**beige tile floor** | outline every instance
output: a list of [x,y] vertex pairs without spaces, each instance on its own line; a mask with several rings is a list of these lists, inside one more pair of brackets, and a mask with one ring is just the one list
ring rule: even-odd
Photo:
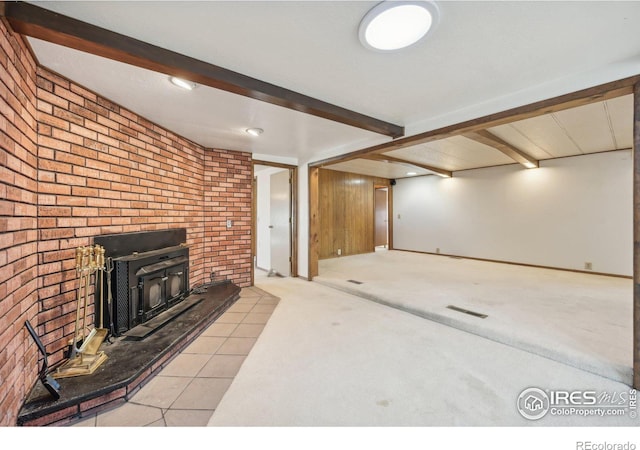
[[242,289],[238,302],[233,305],[158,374],[133,395],[127,403],[114,409],[92,415],[71,426],[78,427],[119,427],[123,426],[136,427],[150,426],[157,427],[206,426],[215,409],[232,382],[278,303],[279,299],[256,287]]

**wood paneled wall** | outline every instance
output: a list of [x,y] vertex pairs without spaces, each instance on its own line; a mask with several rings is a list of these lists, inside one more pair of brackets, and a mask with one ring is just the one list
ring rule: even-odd
[[389,186],[391,180],[325,169],[319,169],[319,259],[325,259],[339,256],[337,252],[341,248],[341,256],[351,255],[370,252],[374,252],[374,240],[375,186]]

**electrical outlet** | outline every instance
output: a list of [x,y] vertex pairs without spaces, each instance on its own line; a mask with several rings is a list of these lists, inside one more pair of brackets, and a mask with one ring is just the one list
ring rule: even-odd
[[588,270],[592,270],[592,263],[590,262],[585,262],[585,269]]
[[439,254],[440,252],[440,248],[436,248],[436,254]]
[[341,256],[341,249],[337,249],[337,255],[340,256]]
[[226,226],[227,228],[231,228],[232,226],[232,220],[230,219],[229,218],[226,222]]

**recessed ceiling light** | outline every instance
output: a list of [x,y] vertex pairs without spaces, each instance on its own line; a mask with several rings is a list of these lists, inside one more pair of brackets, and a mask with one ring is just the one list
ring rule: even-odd
[[439,14],[437,5],[431,1],[384,1],[373,8],[366,14],[360,24],[359,31],[359,38],[364,46],[372,50],[387,52],[401,49],[416,43],[425,36],[436,24]]
[[253,136],[257,136],[261,135],[264,131],[263,129],[259,128],[249,128],[245,130],[247,133]]
[[196,86],[196,84],[192,82],[184,80],[180,78],[175,77],[171,76],[173,77],[169,77],[170,82],[176,86],[188,90],[193,90]]
[[415,172],[407,172],[406,175],[409,176],[414,176],[418,174]]

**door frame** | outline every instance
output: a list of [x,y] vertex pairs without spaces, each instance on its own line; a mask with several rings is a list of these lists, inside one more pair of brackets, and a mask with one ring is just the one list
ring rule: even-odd
[[254,280],[255,262],[257,254],[257,184],[255,174],[255,166],[257,165],[288,169],[290,178],[290,207],[291,215],[290,240],[291,244],[290,249],[290,269],[291,277],[298,277],[298,197],[297,166],[273,162],[257,160],[252,160],[252,208],[251,231],[252,235],[251,242],[251,285],[254,286]]

